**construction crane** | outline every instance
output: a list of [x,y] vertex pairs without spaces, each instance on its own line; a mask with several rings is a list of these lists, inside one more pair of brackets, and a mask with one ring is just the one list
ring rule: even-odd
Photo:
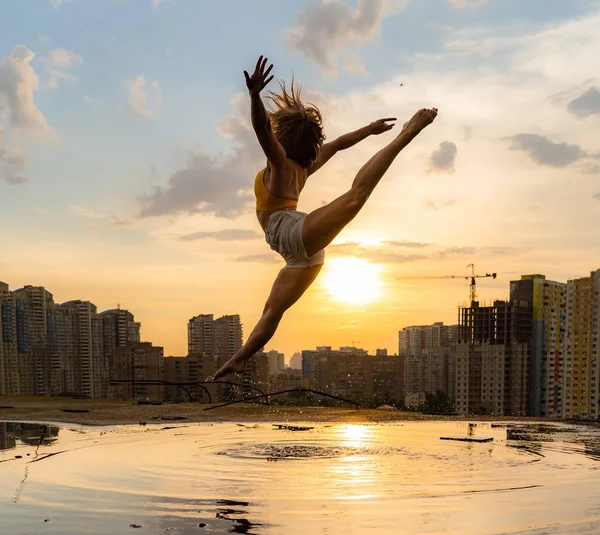
[[396,280],[404,280],[411,279],[415,280],[420,279],[434,279],[457,278],[463,278],[466,280],[470,280],[470,288],[469,295],[471,304],[472,303],[477,300],[476,285],[476,278],[490,278],[496,279],[497,275],[496,273],[487,273],[484,275],[477,275],[475,272],[475,264],[470,264],[466,266],[471,269],[471,275],[457,275],[435,276],[424,276],[396,277]]

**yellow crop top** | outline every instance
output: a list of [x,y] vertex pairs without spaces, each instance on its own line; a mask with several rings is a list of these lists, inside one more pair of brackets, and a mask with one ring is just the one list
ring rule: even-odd
[[[298,200],[277,198],[269,192],[264,183],[264,178],[267,168],[263,168],[257,175],[255,179],[254,189],[256,200],[256,210],[263,212],[275,212],[284,209],[297,209]],[[300,191],[302,184],[303,174],[299,168],[296,174],[298,185],[298,191]]]

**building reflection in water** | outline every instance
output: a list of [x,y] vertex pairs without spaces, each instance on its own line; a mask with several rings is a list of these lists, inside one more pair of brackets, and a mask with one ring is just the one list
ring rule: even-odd
[[49,444],[58,439],[59,428],[55,426],[40,424],[9,422],[0,422],[0,450],[5,450],[15,448],[20,443],[27,445],[37,446]]

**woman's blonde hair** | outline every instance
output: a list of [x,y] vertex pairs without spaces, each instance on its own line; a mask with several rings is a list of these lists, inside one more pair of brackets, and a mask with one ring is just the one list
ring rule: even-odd
[[325,139],[322,124],[322,117],[318,108],[311,104],[304,105],[301,100],[301,88],[293,79],[288,91],[284,81],[279,81],[281,94],[271,92],[269,98],[276,108],[269,113],[274,135],[284,148],[288,158],[293,160],[305,168],[310,167],[317,157],[319,151]]

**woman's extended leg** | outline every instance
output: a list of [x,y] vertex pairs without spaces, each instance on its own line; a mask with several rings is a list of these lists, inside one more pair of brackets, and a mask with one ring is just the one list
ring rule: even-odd
[[310,268],[290,268],[284,267],[279,273],[273,285],[269,296],[267,300],[261,317],[243,346],[235,355],[216,372],[214,380],[220,379],[232,373],[242,373],[247,361],[257,352],[266,345],[275,333],[283,314],[301,297],[314,281],[323,266],[319,265]]
[[359,171],[350,190],[329,204],[309,213],[303,224],[303,239],[307,254],[311,256],[328,246],[339,233],[358,213],[364,205],[378,183],[400,152],[404,148],[428,125],[434,120],[437,114],[437,109],[422,109],[414,115],[395,139],[370,159]]

